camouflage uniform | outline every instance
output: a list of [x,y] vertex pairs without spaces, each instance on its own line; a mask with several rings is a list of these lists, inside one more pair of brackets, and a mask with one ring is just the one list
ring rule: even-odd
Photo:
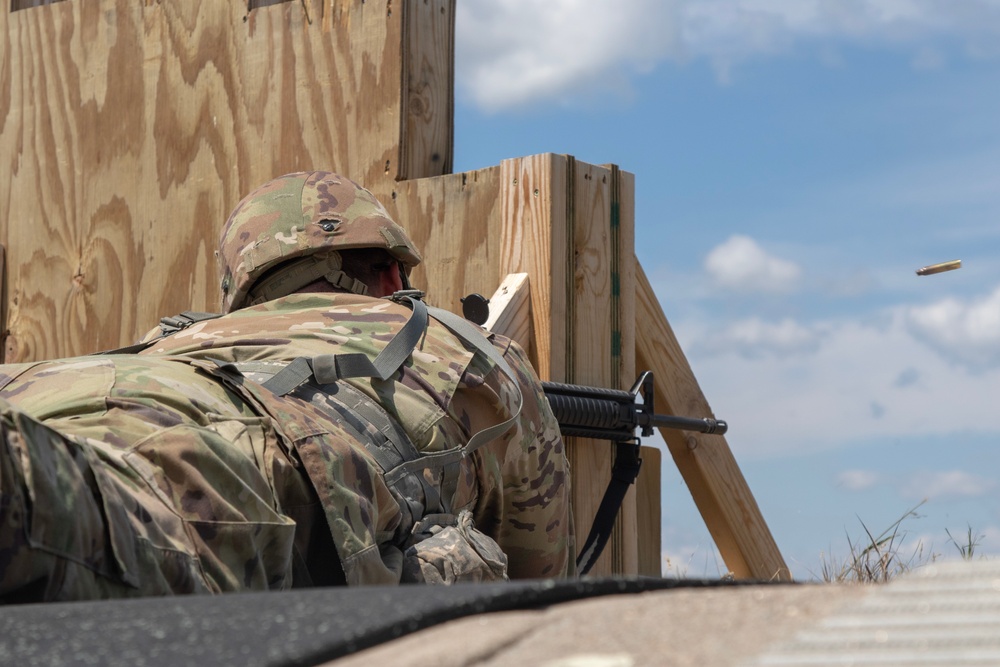
[[[567,461],[558,428],[524,353],[508,339],[493,335],[490,342],[507,363],[512,377],[433,318],[411,356],[386,380],[362,377],[322,384],[314,377],[284,395],[262,386],[295,359],[357,353],[373,359],[411,316],[409,307],[388,300],[350,294],[292,294],[200,323],[160,340],[140,356],[108,355],[0,367],[0,599],[25,601],[290,587],[294,584],[440,582],[505,578],[556,577],[574,573]],[[384,432],[343,408],[350,398],[379,405],[423,457],[462,448],[474,433],[518,414],[507,432],[443,467],[429,466],[389,482],[376,453]]]
[[[524,352],[507,338],[457,331],[431,317],[412,351],[389,375],[332,380],[317,372],[279,392],[269,383],[306,358],[318,363],[337,354],[375,359],[411,318],[411,307],[371,296],[341,269],[340,250],[377,247],[388,251],[406,272],[421,259],[407,237],[370,193],[336,174],[316,172],[276,178],[242,201],[223,230],[220,253],[225,316],[204,321],[160,339],[139,355],[103,355],[0,367],[0,602],[229,591],[343,583],[445,582],[572,575],[574,547],[567,462],[557,425]],[[355,294],[291,294],[318,276]]]

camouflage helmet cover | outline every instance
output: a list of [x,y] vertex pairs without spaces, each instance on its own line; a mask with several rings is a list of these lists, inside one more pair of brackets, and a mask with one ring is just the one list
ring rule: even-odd
[[243,307],[247,294],[262,275],[272,268],[325,251],[361,248],[382,248],[403,265],[407,272],[420,262],[421,258],[413,243],[373,194],[348,178],[324,170],[283,175],[262,185],[245,197],[232,212],[221,234],[218,254],[222,283],[222,308],[225,313]]

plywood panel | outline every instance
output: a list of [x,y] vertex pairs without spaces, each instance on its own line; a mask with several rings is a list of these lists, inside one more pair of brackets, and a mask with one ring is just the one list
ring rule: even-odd
[[[661,428],[669,450],[727,567],[738,578],[788,580],[790,574],[770,531],[724,437]],[[636,359],[638,366],[655,372],[655,412],[690,417],[713,417],[712,412],[641,268],[637,263],[636,321],[642,324],[637,328]]]
[[[393,5],[391,0],[293,1],[248,10],[246,2],[91,0],[59,3],[12,12],[0,10],[0,172],[10,175],[0,180],[0,242],[9,247],[10,361],[85,353],[130,342],[166,313],[216,308],[218,287],[213,256],[218,230],[243,194],[274,176],[301,169],[332,168],[373,186],[400,178],[439,175],[451,164],[451,54],[453,47],[454,0],[432,0]],[[415,39],[416,24],[433,33],[433,39]],[[403,67],[417,67],[412,78]]]
[[394,216],[408,231],[425,259],[410,276],[414,287],[425,290],[428,302],[455,312],[461,313],[461,298],[470,293],[492,294],[504,276],[499,270],[500,204],[500,167],[494,167],[481,170],[432,178],[398,182],[387,188],[373,188]]
[[401,2],[401,8],[407,15],[403,22],[405,35],[403,71],[406,77],[405,125],[402,129],[404,139],[400,143],[400,166],[396,178],[400,180],[452,173],[453,149],[455,0],[423,0],[423,6],[418,8],[419,2]]
[[[620,172],[617,168],[597,166],[573,161],[571,173],[572,206],[568,221],[572,291],[568,299],[568,325],[573,331],[568,356],[572,361],[569,382],[603,387],[622,388],[631,384],[634,378],[624,378],[623,373],[634,369],[632,351],[624,351],[620,344],[623,327],[633,328],[634,313],[624,313],[620,285],[623,251],[628,262],[633,256],[631,220],[622,220],[619,198],[621,194]],[[610,479],[614,457],[613,448],[608,442],[578,438],[573,440],[569,449],[571,466],[574,471],[574,508],[580,508],[576,517],[578,536],[585,537]],[[591,572],[597,576],[617,573],[636,574],[638,567],[636,542],[635,487],[627,494],[616,523],[612,541]]]

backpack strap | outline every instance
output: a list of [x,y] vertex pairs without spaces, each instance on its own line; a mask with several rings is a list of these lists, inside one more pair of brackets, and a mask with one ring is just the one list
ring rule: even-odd
[[406,290],[393,294],[390,300],[411,306],[412,314],[402,328],[373,360],[360,353],[298,357],[261,385],[278,396],[286,395],[313,378],[320,385],[358,377],[369,377],[385,380],[394,375],[409,358],[427,329],[428,317],[432,316],[475,352],[485,357],[512,381],[517,397],[517,405],[510,418],[474,433],[463,447],[422,454],[417,458],[402,461],[392,469],[392,474],[401,477],[427,469],[443,467],[460,462],[479,448],[509,431],[520,416],[523,400],[516,374],[485,336],[482,329],[446,310],[426,306],[421,299],[424,294],[417,290]]
[[412,308],[412,313],[402,328],[373,360],[360,353],[329,355],[296,358],[270,380],[263,384],[265,388],[279,396],[284,396],[311,378],[322,384],[329,384],[341,379],[368,377],[385,380],[392,376],[408,359],[426,330],[428,318],[426,306],[418,299],[405,295]]

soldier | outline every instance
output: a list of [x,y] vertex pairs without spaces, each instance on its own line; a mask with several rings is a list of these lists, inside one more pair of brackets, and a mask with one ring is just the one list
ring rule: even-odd
[[530,365],[517,344],[422,303],[416,292],[400,291],[420,256],[407,236],[370,192],[334,173],[312,172],[286,175],[259,187],[237,206],[223,231],[219,254],[225,316],[188,318],[189,326],[146,339],[143,352],[0,366],[0,599],[7,602],[242,590],[345,583],[444,582],[568,576],[574,572],[568,467],[558,428]]

